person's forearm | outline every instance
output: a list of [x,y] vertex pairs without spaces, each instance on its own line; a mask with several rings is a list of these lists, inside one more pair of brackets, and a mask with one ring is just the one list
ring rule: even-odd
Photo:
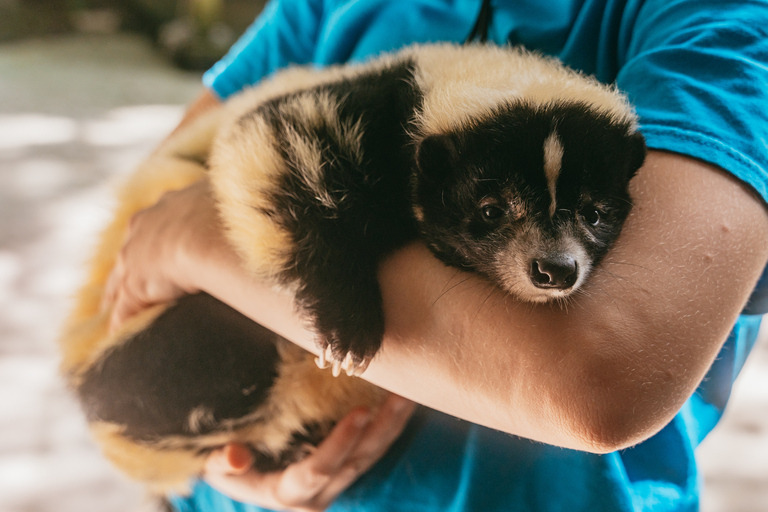
[[[405,255],[384,265],[382,279],[387,317],[387,339],[378,364],[372,367],[366,378],[386,385],[404,383],[396,392],[411,390],[408,397],[489,426],[553,444],[603,452],[640,441],[665,425],[697,386],[726,337],[766,262],[768,225],[764,209],[739,183],[711,167],[677,156],[653,153],[633,185],[636,209],[619,243],[579,296],[565,308],[522,305],[495,292],[492,296],[475,278],[453,291],[442,293],[460,278],[450,268],[440,272],[423,263],[416,269]],[[420,384],[411,375],[429,370]]]
[[[596,271],[582,293],[563,306],[520,304],[479,278],[442,265],[418,242],[395,253],[382,264],[380,275],[387,328],[383,347],[364,375],[366,379],[420,403],[487,426],[548,443],[589,451],[608,451],[641,441],[665,425],[695,388],[713,360],[768,258],[768,221],[761,204],[735,180],[706,165],[682,157],[652,152],[632,187],[637,206],[616,248]],[[313,336],[293,310],[291,295],[274,292],[268,285],[250,279],[231,254],[212,258],[228,262],[202,274],[198,285],[259,322],[308,349],[315,350]]]

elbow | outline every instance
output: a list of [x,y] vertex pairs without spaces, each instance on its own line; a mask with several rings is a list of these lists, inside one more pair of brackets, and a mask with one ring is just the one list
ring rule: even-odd
[[625,407],[614,404],[610,405],[606,404],[598,405],[593,403],[586,407],[581,404],[586,410],[572,416],[570,432],[574,439],[577,449],[596,454],[605,454],[631,447],[649,438],[664,426],[658,420],[657,415],[639,414],[637,410],[631,406]]
[[586,423],[582,427],[579,442],[582,451],[598,454],[607,454],[633,446],[647,439],[651,434],[646,434],[643,430],[635,428],[635,426],[628,423],[617,425],[610,425],[603,421],[598,426]]
[[579,449],[593,453],[604,454],[627,448],[646,440],[664,427],[673,417],[686,398],[672,375],[666,372],[647,372],[611,361],[591,360],[578,371],[576,377],[581,383],[571,388],[573,393],[568,399],[565,412],[569,420],[564,422]]

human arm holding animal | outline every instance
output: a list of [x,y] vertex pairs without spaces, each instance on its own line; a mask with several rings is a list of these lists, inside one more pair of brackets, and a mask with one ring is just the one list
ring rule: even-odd
[[[763,206],[743,185],[709,165],[676,155],[652,152],[632,185],[635,208],[616,246],[568,308],[519,304],[480,279],[443,266],[417,243],[399,251],[382,264],[380,276],[387,329],[383,348],[364,375],[369,381],[415,401],[477,423],[547,443],[589,451],[606,452],[637,443],[664,426],[693,391],[717,353],[768,259],[768,221]],[[147,267],[175,269],[174,274],[152,277],[160,282],[135,286],[131,274],[119,278],[118,305],[122,294],[135,297],[144,295],[143,304],[169,299],[151,296],[152,289],[165,279],[178,282],[184,291],[204,290],[308,350],[315,350],[313,333],[304,328],[289,295],[277,293],[250,277],[214,228],[198,229],[215,220],[211,200],[203,186],[167,196],[165,202],[136,218],[124,255],[127,268],[139,269]],[[201,212],[206,201],[212,206],[191,225],[181,225],[161,244],[151,243],[146,254],[138,248],[148,235],[186,204]],[[172,258],[167,266],[162,263],[163,254]],[[130,260],[141,253],[143,261]],[[176,249],[163,251],[163,244]],[[717,220],[707,213],[717,211]]]
[[[483,287],[478,295],[457,293],[479,282],[476,277],[452,290],[448,289],[461,278],[433,263],[426,278],[435,278],[432,287],[418,283],[425,266],[397,268],[414,288],[392,292],[385,274],[382,278],[388,334],[382,351],[367,377],[389,388],[386,381],[377,379],[378,366],[391,359],[387,372],[405,372],[404,384],[423,375],[432,386],[408,386],[428,405],[493,427],[561,445],[601,450],[634,442],[662,426],[703,375],[744,302],[766,256],[752,252],[757,261],[750,262],[739,253],[765,247],[755,215],[743,217],[749,203],[762,214],[761,206],[744,187],[711,166],[682,157],[651,151],[644,167],[632,182],[635,210],[618,244],[569,309],[568,313],[545,307],[515,307],[496,295],[479,306],[491,291]],[[292,296],[277,297],[248,275],[249,288],[239,284],[246,275],[226,247],[202,237],[198,246],[181,251],[199,262],[188,262],[174,268],[187,269],[176,276],[182,283],[192,277],[201,280],[186,287],[206,290],[309,349],[314,347],[314,334],[305,330],[292,308]],[[664,99],[642,80],[649,64],[656,75],[668,71],[653,60],[681,50],[641,34],[641,25],[658,26],[651,9],[639,22],[632,52],[648,54],[627,64],[617,79],[644,87],[639,96],[654,144],[669,144],[669,138],[659,140],[659,133],[669,127],[651,106]],[[732,213],[720,218],[737,223],[733,233],[716,231],[710,217],[701,215],[721,202],[716,198],[730,189],[742,191],[725,196],[735,201],[713,210]],[[429,308],[409,304],[403,313],[418,312],[407,336],[391,308],[419,296]],[[421,349],[426,356],[415,364],[416,373],[393,347],[400,347],[405,355]],[[694,319],[690,328],[678,317],[690,318],[683,305],[703,314],[707,322]],[[632,399],[637,418],[632,422],[622,415],[628,399]],[[709,46],[685,52],[709,62]],[[462,390],[476,378],[483,382],[482,392]],[[705,153],[713,161],[734,164],[722,159],[727,150]],[[757,72],[747,61],[734,59],[745,74]],[[704,253],[715,258],[708,266],[694,258]],[[715,144],[705,141],[694,149],[704,152]],[[679,105],[674,105],[660,114],[678,113]],[[455,312],[472,312],[471,318],[455,317]],[[617,432],[625,427],[637,430],[635,434]],[[677,30],[670,29],[668,37],[676,42]],[[732,110],[741,105],[740,98],[733,98]],[[207,264],[207,260],[226,261],[226,265]],[[595,403],[586,403],[577,397],[592,397]],[[727,288],[731,295],[718,292],[716,286]],[[682,123],[692,116],[682,109]],[[669,275],[689,272],[688,279]],[[725,256],[729,261],[723,268],[717,267]],[[259,301],[259,285],[265,293]],[[683,367],[666,366],[675,361]],[[661,329],[668,339],[653,330]],[[709,127],[697,127],[701,134]]]
[[[555,442],[569,435],[568,443],[601,452],[647,436],[672,417],[675,408],[689,395],[714,354],[747,292],[745,265],[759,266],[765,255],[742,255],[765,245],[764,219],[753,210],[760,207],[743,186],[694,160],[651,152],[633,187],[636,210],[619,244],[588,284],[589,298],[579,297],[566,317],[550,319],[546,308],[511,305],[503,308],[505,299],[494,294],[480,307],[489,290],[475,277],[451,290],[464,277],[442,267],[422,248],[410,246],[383,263],[381,278],[385,298],[396,296],[395,304],[385,300],[388,333],[383,349],[366,375],[375,380],[379,374],[406,375],[400,384],[434,404],[484,423]],[[639,23],[629,11],[622,19],[630,20],[630,33],[604,23],[598,63],[591,62],[590,55],[571,53],[576,44],[560,55],[563,60],[613,82],[616,66],[635,71],[633,80],[620,73],[619,86],[632,92],[644,107],[663,105],[658,118],[646,109],[640,117],[654,121],[642,130],[653,139],[651,146],[675,150],[681,146],[669,140],[713,133],[713,119],[722,119],[731,127],[680,151],[724,167],[761,192],[762,153],[744,149],[744,145],[765,139],[752,133],[761,123],[744,123],[733,107],[755,111],[748,87],[722,85],[721,80],[758,73],[749,63],[760,62],[759,45],[748,46],[753,37],[730,28],[723,13],[744,21],[758,18],[739,14],[737,4],[718,10],[684,2],[661,3],[645,2]],[[233,278],[213,283],[228,302],[227,293],[241,294],[241,304],[255,312],[259,303],[273,316],[274,327],[312,349],[314,334],[304,330],[291,308],[291,297],[231,290],[242,285],[237,265],[227,270]],[[696,98],[692,104],[673,105],[691,84],[684,73],[705,69],[704,80],[716,79],[721,90],[739,91],[736,98]],[[703,26],[666,32],[671,44],[661,52],[654,48],[665,25],[681,18],[677,14],[688,7],[691,18]],[[741,34],[738,58],[727,62],[745,69],[724,68],[719,36]],[[731,198],[742,209],[739,197],[752,204],[752,213],[713,207],[710,193]],[[712,219],[724,219],[751,232],[738,235],[713,231]],[[673,75],[669,82],[641,66],[650,60],[668,66]],[[434,396],[409,380],[432,376],[437,384]],[[398,296],[396,286],[387,283],[387,272],[404,281],[409,294]],[[727,103],[728,112],[698,116],[699,108]],[[588,413],[586,418],[569,415],[565,424],[549,410],[554,403],[560,412]],[[637,59],[623,52],[629,47],[634,51],[648,43],[648,58]],[[735,302],[712,292],[720,286],[740,293]],[[579,324],[582,304],[603,302]],[[462,349],[471,340],[466,325],[479,333],[474,352]],[[715,55],[696,52],[696,44],[714,42]],[[757,169],[744,165],[743,154],[757,157]],[[717,263],[702,273],[702,254]],[[702,124],[694,130],[678,130],[691,120]],[[474,284],[477,291],[467,302],[460,299]],[[599,392],[594,404],[584,400],[589,390]],[[647,171],[662,156],[668,161],[655,171]],[[435,275],[433,286],[419,281],[425,274]],[[553,389],[573,398],[570,403],[547,386],[560,383]],[[675,133],[659,142],[658,134],[666,129]],[[491,311],[507,315],[510,309],[512,317],[489,318]],[[568,376],[587,380],[569,387]],[[506,37],[505,27],[497,27],[492,33]],[[734,265],[723,272],[722,256]],[[551,424],[554,429],[539,429],[537,421]],[[208,256],[216,260],[216,249],[207,246]],[[736,135],[737,141],[722,138],[723,133]],[[529,408],[538,408],[539,418],[532,417]],[[643,267],[610,263],[639,262]],[[468,391],[457,384],[472,381]],[[667,117],[670,112],[680,113],[681,119]],[[717,308],[726,301],[731,312]],[[659,222],[680,222],[675,226],[663,226]],[[716,22],[707,23],[706,16],[716,16]],[[421,299],[421,308],[412,305],[416,298]],[[672,202],[659,209],[661,199]],[[529,402],[518,400],[525,391]],[[735,238],[747,243],[730,245]],[[639,448],[616,456],[644,451]],[[637,345],[645,352],[632,354]],[[593,338],[589,326],[599,330]],[[602,389],[602,381],[615,389]],[[687,361],[688,350],[696,353]],[[579,41],[579,33],[568,38]],[[665,193],[655,199],[657,189]]]

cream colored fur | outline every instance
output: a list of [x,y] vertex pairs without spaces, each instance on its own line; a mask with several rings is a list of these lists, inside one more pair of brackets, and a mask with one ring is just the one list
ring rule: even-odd
[[422,136],[446,132],[482,121],[492,114],[497,106],[516,98],[531,106],[543,106],[557,102],[583,102],[621,122],[636,123],[626,97],[616,93],[615,88],[601,84],[595,79],[566,68],[555,59],[543,57],[521,49],[504,48],[486,45],[459,46],[445,44],[410,48],[404,54],[413,56],[417,63],[416,81],[424,95],[424,103],[419,119],[419,131]]
[[[167,438],[155,443],[138,442],[123,435],[124,426],[102,422],[92,423],[91,429],[105,456],[130,477],[146,483],[156,492],[187,492],[190,478],[201,474],[207,450],[232,442],[251,443],[263,451],[278,454],[288,442],[293,432],[301,430],[304,423],[332,424],[358,405],[377,405],[383,396],[381,390],[359,379],[333,377],[330,371],[318,370],[311,354],[283,340],[278,347],[284,363],[267,404],[254,415],[222,425],[223,433],[194,437]],[[100,308],[107,279],[115,263],[132,216],[141,209],[151,206],[166,192],[188,186],[206,175],[207,169],[196,161],[206,161],[215,136],[226,122],[233,120],[232,112],[237,104],[236,100],[224,108],[218,108],[177,131],[152,154],[119,188],[114,219],[102,233],[89,267],[87,280],[75,298],[75,306],[66,323],[60,341],[62,357],[61,369],[70,386],[76,390],[84,373],[101,359],[108,351],[144,328],[168,307],[156,306],[131,319],[117,333],[108,334],[109,312]],[[255,150],[253,162],[267,161],[268,150],[255,141],[247,148]],[[280,93],[278,83],[271,83],[263,89],[253,90],[250,98]],[[190,422],[199,428],[206,426],[206,411],[196,411]],[[285,74],[298,79],[315,75],[297,68]]]

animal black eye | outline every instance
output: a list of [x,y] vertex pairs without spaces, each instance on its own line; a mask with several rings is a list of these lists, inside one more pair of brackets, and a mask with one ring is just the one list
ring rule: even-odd
[[594,227],[596,227],[600,224],[601,220],[601,216],[599,211],[593,208],[588,208],[581,211],[581,216],[584,222]]
[[481,210],[483,219],[487,221],[493,221],[498,219],[505,213],[502,209],[496,206],[492,205],[485,205]]

